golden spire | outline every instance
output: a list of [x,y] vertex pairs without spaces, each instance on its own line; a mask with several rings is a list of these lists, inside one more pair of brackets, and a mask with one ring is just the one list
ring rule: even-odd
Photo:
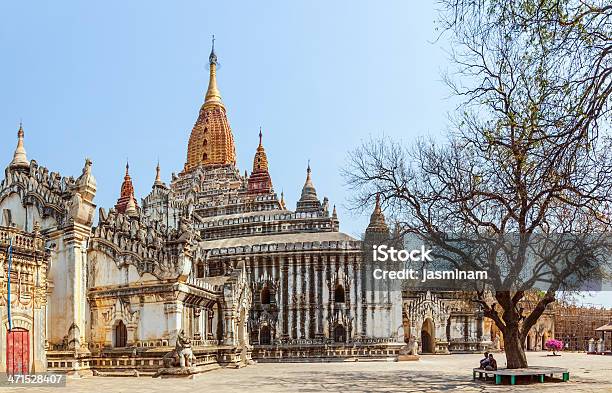
[[210,70],[210,80],[204,103],[201,108],[197,119],[191,132],[188,145],[187,158],[184,168],[185,173],[191,171],[198,167],[212,168],[226,166],[234,166],[236,162],[236,157],[234,141],[230,125],[226,113],[226,109],[221,99],[216,80],[217,57],[214,50],[214,36],[213,39],[213,47],[209,56]]
[[212,39],[212,47],[211,52],[209,57],[210,73],[208,89],[206,93],[204,107],[212,105],[218,105],[223,106],[220,92],[217,87],[216,76],[216,69],[218,64],[216,55],[214,49],[214,45],[215,39],[213,34]]
[[267,156],[264,148],[262,142],[262,130],[260,126],[259,133],[259,144],[256,150],[256,153],[254,157],[252,172],[268,172],[268,165]]
[[13,159],[10,164],[10,168],[29,168],[30,164],[28,160],[27,161],[26,151],[24,147],[24,132],[21,121],[18,132],[18,139],[17,146],[15,150]]
[[283,209],[286,209],[284,197],[284,191],[281,191],[281,199],[279,203],[280,203],[280,207]]

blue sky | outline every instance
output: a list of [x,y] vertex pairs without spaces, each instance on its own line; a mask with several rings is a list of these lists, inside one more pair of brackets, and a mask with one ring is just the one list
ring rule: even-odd
[[168,182],[172,172],[180,172],[185,161],[188,138],[206,89],[208,77],[207,62],[212,34],[216,35],[216,51],[221,64],[218,81],[235,137],[239,167],[250,171],[261,125],[275,191],[284,191],[289,206],[294,208],[304,181],[307,162],[310,158],[314,182],[320,197],[327,196],[338,208],[342,231],[358,236],[367,225],[370,209],[359,215],[345,209],[348,193],[340,173],[348,151],[370,136],[382,133],[407,142],[419,136],[443,134],[452,104],[441,76],[448,63],[443,41],[437,41],[435,3],[401,1],[135,1],[53,2],[16,1],[0,3],[0,127],[1,133],[0,160],[11,161],[19,119],[23,119],[28,157],[64,175],[79,175],[85,157],[91,157],[98,184],[97,205],[107,207],[115,205],[128,156],[137,197],[146,196],[154,179],[156,161],[160,160],[164,180]]

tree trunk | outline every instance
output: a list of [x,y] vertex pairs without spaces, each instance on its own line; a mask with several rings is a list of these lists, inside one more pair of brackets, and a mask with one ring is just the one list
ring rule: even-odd
[[507,363],[507,368],[512,369],[529,367],[528,366],[524,348],[524,344],[520,337],[520,333],[518,328],[514,329],[504,329],[507,331],[503,332],[504,347]]

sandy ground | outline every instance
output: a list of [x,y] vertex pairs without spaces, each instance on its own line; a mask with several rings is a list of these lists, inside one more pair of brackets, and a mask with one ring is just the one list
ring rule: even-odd
[[[570,368],[570,381],[523,384],[513,386],[505,385],[495,386],[493,382],[473,381],[471,370],[478,361],[481,355],[436,355],[422,356],[420,362],[383,362],[255,364],[241,369],[220,369],[199,375],[194,379],[154,379],[150,377],[90,377],[78,379],[69,379],[66,387],[13,387],[0,389],[7,392],[29,391],[57,393],[63,391],[76,392],[191,392],[322,392],[326,391],[341,392],[439,392],[443,391],[466,392],[612,392],[612,356],[598,356],[579,353],[566,353],[558,357],[549,357],[543,352],[528,353],[529,365],[565,367]],[[501,367],[505,366],[504,354],[498,354],[498,362]]]

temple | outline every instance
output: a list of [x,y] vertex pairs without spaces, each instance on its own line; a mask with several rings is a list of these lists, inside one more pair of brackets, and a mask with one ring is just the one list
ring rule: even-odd
[[[53,172],[26,157],[23,127],[19,126],[17,147],[0,186],[0,280],[3,284],[0,299],[1,345],[12,345],[0,351],[0,371],[14,372],[16,363],[37,371],[76,372],[139,371],[153,373],[163,365],[181,330],[190,338],[198,366],[245,366],[253,359],[272,362],[301,360],[362,359],[395,360],[401,347],[414,335],[423,353],[476,352],[495,344],[495,330],[475,306],[447,293],[401,291],[374,281],[368,257],[371,245],[392,240],[378,197],[363,240],[342,233],[336,209],[315,188],[316,173],[308,162],[300,198],[292,211],[282,195],[277,194],[268,168],[281,163],[268,162],[261,127],[250,173],[242,174],[237,166],[234,137],[217,82],[217,57],[214,46],[209,56],[210,76],[208,88],[190,135],[184,167],[165,184],[158,162],[151,189],[138,203],[127,164],[116,206],[96,210],[94,199],[98,186],[92,174],[92,162],[86,159],[82,174],[76,178]],[[28,351],[12,344],[29,342]],[[6,309],[11,304],[10,328]],[[12,268],[8,269],[9,245]]]

